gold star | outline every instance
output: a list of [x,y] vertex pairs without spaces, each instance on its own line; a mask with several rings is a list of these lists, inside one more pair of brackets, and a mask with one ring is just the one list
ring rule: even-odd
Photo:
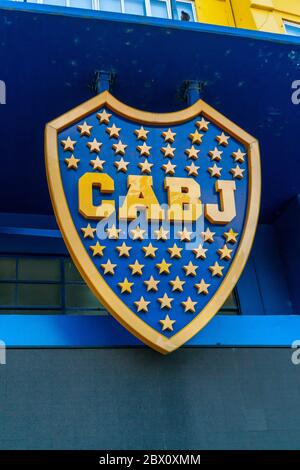
[[164,131],[162,134],[163,139],[164,137],[165,142],[169,142],[173,143],[175,139],[176,133],[172,132],[170,128],[169,127],[168,131]]
[[216,137],[216,139],[219,145],[226,146],[228,145],[228,141],[230,137],[230,136],[225,135],[225,134],[223,131],[221,134]]
[[74,151],[74,146],[75,146],[77,142],[70,139],[72,138],[68,137],[66,140],[62,140],[61,143],[64,148],[64,151],[68,151],[69,150]]
[[220,248],[217,252],[219,255],[221,260],[223,259],[227,260],[231,259],[231,253],[233,250],[228,248],[226,244],[222,247],[224,248]]
[[195,255],[195,258],[198,259],[205,259],[206,257],[206,253],[208,250],[209,249],[204,249],[202,245],[200,244],[199,243],[198,247],[192,250]]
[[193,133],[191,133],[189,134],[189,138],[192,142],[192,144],[198,144],[198,145],[202,143],[203,134],[200,134],[197,130]]
[[117,229],[114,223],[111,227],[106,229],[106,233],[108,234],[108,238],[117,240],[121,231],[121,229]]
[[140,226],[136,226],[136,228],[131,230],[130,233],[132,234],[133,238],[133,240],[143,240],[144,238],[144,234],[146,230],[141,229]]
[[102,145],[102,143],[97,141],[97,140],[95,137],[94,140],[92,142],[88,142],[87,145],[88,149],[89,147],[90,153],[96,152],[94,153],[98,153],[100,152],[100,148]]
[[208,293],[208,289],[210,286],[210,284],[205,283],[204,279],[201,279],[200,283],[196,284],[195,285],[196,288],[198,292],[198,294],[202,294],[207,295]]
[[150,290],[157,291],[158,291],[157,283],[158,285],[160,281],[155,280],[153,276],[151,275],[149,279],[150,280],[145,280],[144,283],[147,287],[147,291],[152,291]]
[[235,162],[243,163],[245,159],[244,158],[246,154],[246,153],[241,152],[240,147],[237,151],[232,153],[231,156],[233,157]]
[[117,168],[117,172],[121,171],[122,172],[127,172],[127,167],[129,164],[129,162],[124,161],[123,156],[119,161],[115,161],[114,164],[114,166]]
[[241,168],[240,167],[237,163],[236,167],[231,169],[230,172],[233,176],[234,178],[241,179],[243,178],[243,174],[245,170]]
[[209,167],[208,169],[208,173],[209,171],[211,177],[215,177],[217,178],[221,177],[221,174],[222,168],[217,166],[218,165],[214,164],[213,167]]
[[167,164],[163,164],[161,168],[165,171],[166,174],[169,174],[174,175],[175,171],[175,169],[177,165],[172,164],[170,160],[169,159]]
[[176,276],[175,280],[173,280],[169,281],[169,283],[172,287],[172,291],[177,291],[181,292],[183,291],[183,287],[182,287],[185,283],[185,281],[181,281],[179,277],[180,276]]
[[198,170],[200,167],[201,166],[197,166],[193,163],[195,162],[192,162],[191,165],[187,165],[184,170],[188,172],[188,176],[197,176],[198,174]]
[[209,269],[211,272],[213,277],[215,276],[222,277],[223,275],[222,270],[223,272],[224,267],[219,265],[216,261],[214,265],[209,267]]
[[118,142],[118,143],[113,144],[112,147],[115,152],[115,154],[125,155],[125,150],[127,146],[125,143],[124,145],[120,139]]
[[86,228],[81,228],[81,230],[83,234],[84,238],[89,238],[93,239],[94,237],[94,233],[96,232],[96,228],[92,228],[90,224],[88,224]]
[[183,305],[185,313],[186,312],[190,312],[194,313],[195,311],[195,305],[199,302],[192,301],[191,297],[189,295],[186,301],[182,301],[181,304]]
[[107,124],[109,123],[110,117],[113,115],[106,112],[108,111],[104,110],[101,112],[97,113],[96,117],[99,119],[99,123],[102,124],[102,123]]
[[65,160],[64,160],[67,165],[67,168],[70,169],[76,169],[78,168],[78,164],[80,161],[80,159],[76,159],[73,154],[70,158],[65,158]]
[[224,233],[223,235],[226,240],[226,243],[231,243],[233,244],[237,242],[237,238],[238,234],[236,231],[235,233],[231,227],[229,231]]
[[164,229],[162,225],[159,230],[155,230],[154,233],[156,237],[157,240],[161,240],[166,241],[168,239],[168,235],[169,231],[165,230]]
[[137,308],[137,312],[144,311],[144,312],[148,312],[148,304],[150,304],[150,301],[146,301],[142,295],[139,301],[135,301],[134,304],[135,304]]
[[98,156],[97,155],[96,159],[92,160],[90,160],[90,165],[94,167],[92,168],[95,170],[103,170],[103,165],[105,162],[104,160],[100,160]]
[[208,120],[207,122],[202,116],[202,119],[201,120],[196,122],[196,126],[200,129],[198,130],[207,131],[208,129],[208,125],[210,124]]
[[140,162],[138,165],[139,168],[141,168],[141,172],[144,173],[150,174],[151,173],[151,169],[153,165],[154,164],[150,163],[146,160],[143,161],[145,162]]
[[153,258],[157,255],[155,254],[158,249],[151,244],[153,243],[149,243],[149,245],[147,246],[142,247],[143,252],[144,250],[145,256],[145,257],[149,257]]
[[173,331],[173,324],[177,321],[170,319],[169,315],[166,315],[165,319],[162,319],[159,321],[162,326],[162,330],[164,331],[166,330]]
[[212,150],[208,152],[210,157],[211,157],[212,162],[213,161],[220,161],[222,157],[221,157],[223,153],[224,152],[217,149],[219,148],[215,147],[214,150]]
[[150,156],[150,151],[152,147],[147,145],[145,142],[141,145],[137,146],[137,150],[140,152],[140,156],[146,156],[146,157]]
[[104,270],[104,274],[110,274],[114,275],[115,273],[115,269],[117,265],[111,263],[110,259],[108,259],[106,263],[101,264],[102,269]]
[[147,133],[148,135],[149,131],[145,130],[143,126],[141,126],[140,129],[136,129],[134,132],[134,133],[137,137],[137,140],[141,140],[146,141],[147,139]]
[[141,264],[137,261],[136,259],[134,263],[129,265],[130,270],[131,268],[132,274],[132,275],[139,274],[137,275],[142,275],[142,270],[144,267],[145,266]]
[[164,259],[160,262],[162,263],[157,263],[156,266],[158,268],[159,272],[159,274],[169,274],[170,272],[170,270],[169,269],[172,264],[173,263],[166,263],[165,259]]
[[124,282],[119,282],[118,285],[120,287],[122,295],[124,293],[131,293],[132,291],[131,287],[135,284],[132,281],[132,283],[128,281],[127,277],[125,277],[123,281]]
[[183,248],[178,247],[176,243],[174,243],[173,247],[169,247],[168,250],[171,256],[171,258],[181,258],[181,252]]
[[90,136],[91,134],[91,129],[94,127],[90,125],[89,126],[85,120],[84,123],[82,125],[78,125],[77,128],[79,130],[80,134],[80,136]]
[[193,159],[194,160],[198,159],[198,154],[200,151],[201,150],[196,150],[193,144],[190,148],[185,150],[185,154],[187,154],[189,159]]
[[180,240],[183,241],[187,242],[191,241],[191,236],[192,232],[186,231],[188,230],[184,227],[183,231],[181,231],[177,232],[180,237]]
[[112,124],[112,126],[106,128],[106,132],[109,134],[109,138],[119,138],[119,134],[121,130],[121,128],[117,128],[115,124]]
[[183,269],[185,271],[185,275],[188,276],[196,276],[196,271],[198,268],[198,266],[194,265],[191,261],[187,264],[189,265],[184,266]]
[[130,255],[130,253],[129,253],[132,248],[133,247],[127,246],[125,242],[123,242],[122,245],[116,247],[117,252],[118,250],[119,256],[120,257],[129,257]]
[[89,247],[93,252],[93,257],[98,255],[98,256],[102,257],[103,255],[103,251],[106,247],[105,246],[101,246],[98,241],[97,241],[95,245]]
[[[164,296],[160,298],[158,298],[158,302],[160,303],[161,307],[161,309],[166,308],[171,309],[171,302],[175,299],[168,297],[169,296],[165,293],[164,292]],[[160,321],[161,323],[161,320]]]
[[174,157],[174,153],[176,149],[176,148],[171,147],[168,143],[166,147],[162,147],[161,150],[164,155],[165,159],[167,157],[173,158]]
[[214,242],[214,238],[215,232],[211,232],[209,228],[207,228],[206,231],[202,232],[201,234],[203,238],[204,242],[208,242],[210,243]]

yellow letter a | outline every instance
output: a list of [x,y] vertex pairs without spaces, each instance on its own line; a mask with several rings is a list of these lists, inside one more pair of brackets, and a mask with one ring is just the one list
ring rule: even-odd
[[159,204],[152,187],[153,181],[151,176],[140,176],[130,175],[128,177],[127,184],[129,189],[123,205],[119,208],[119,219],[133,220],[137,218],[139,211],[145,210],[146,214],[146,219],[157,220],[164,220],[164,213]]

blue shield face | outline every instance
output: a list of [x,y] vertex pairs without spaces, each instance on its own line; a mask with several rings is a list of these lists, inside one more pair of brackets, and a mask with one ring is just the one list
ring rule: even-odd
[[170,352],[185,342],[205,325],[226,301],[239,277],[250,251],[258,216],[260,181],[258,146],[253,138],[201,101],[184,111],[163,115],[139,112],[120,103],[109,94],[105,93],[49,124],[46,131],[47,167],[50,190],[57,218],[69,250],[81,273],[100,300],[121,323],[149,345],[162,352]]

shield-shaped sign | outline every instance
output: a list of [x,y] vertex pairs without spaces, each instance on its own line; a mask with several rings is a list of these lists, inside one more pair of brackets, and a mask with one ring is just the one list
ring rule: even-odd
[[259,213],[261,179],[258,141],[201,100],[186,109],[175,113],[159,114],[145,112],[126,106],[107,92],[106,91],[51,122],[46,127],[46,165],[51,198],[58,223],[69,251],[80,273],[99,300],[121,324],[148,345],[163,353],[171,352],[186,342],[206,325],[222,306],[232,291],[244,267],[252,245]]

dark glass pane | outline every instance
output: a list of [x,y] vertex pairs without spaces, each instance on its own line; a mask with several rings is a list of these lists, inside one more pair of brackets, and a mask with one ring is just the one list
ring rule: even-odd
[[0,305],[3,306],[11,306],[15,305],[15,301],[16,286],[15,284],[5,283],[1,283],[0,286]]
[[224,307],[227,308],[237,308],[237,305],[235,297],[234,292],[232,292],[227,299],[222,308]]
[[234,309],[222,309],[217,313],[220,315],[237,315],[239,314],[238,310]]
[[235,291],[233,291],[229,296],[224,304],[218,313],[218,314],[225,315],[238,315],[239,313],[238,307],[235,294]]
[[99,308],[100,306],[99,302],[89,288],[85,285],[78,285],[74,284],[74,285],[70,284],[65,286],[66,300],[66,308],[72,308],[76,307],[85,308]]
[[18,305],[23,306],[49,306],[53,307],[61,305],[60,292],[61,289],[60,285],[50,284],[18,284]]
[[71,259],[67,258],[69,259],[65,259],[64,265],[65,273],[65,282],[84,282],[77,269]]
[[15,280],[16,278],[16,259],[12,257],[10,258],[0,258],[0,280]]
[[60,282],[61,275],[60,270],[60,260],[57,258],[20,258],[18,268],[18,280],[25,281],[55,281]]

